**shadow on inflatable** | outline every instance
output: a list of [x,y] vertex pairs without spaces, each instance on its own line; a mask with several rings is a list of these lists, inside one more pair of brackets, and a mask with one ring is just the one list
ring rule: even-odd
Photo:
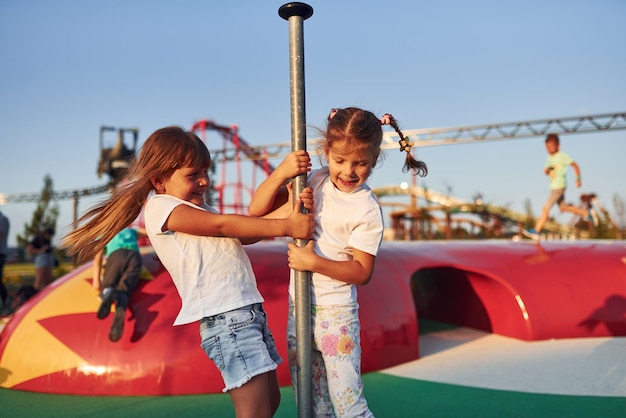
[[[383,242],[379,253],[372,282],[358,290],[362,326],[363,372],[374,371],[419,359],[418,317],[474,328],[527,341],[557,338],[577,338],[626,335],[626,251],[624,241],[589,241],[532,243],[502,241],[431,242]],[[171,395],[221,393],[223,383],[218,371],[201,350],[197,323],[172,327],[181,303],[168,274],[149,246],[142,249],[145,268],[140,284],[132,297],[122,339],[114,344],[108,338],[112,315],[103,321],[96,318],[99,301],[91,285],[91,264],[83,265],[55,282],[31,299],[16,312],[0,335],[0,387],[17,390],[62,394],[127,396],[132,395]],[[278,348],[285,362],[278,369],[279,384],[289,385],[286,342],[288,268],[286,262],[286,241],[266,241],[246,247],[254,268]]]

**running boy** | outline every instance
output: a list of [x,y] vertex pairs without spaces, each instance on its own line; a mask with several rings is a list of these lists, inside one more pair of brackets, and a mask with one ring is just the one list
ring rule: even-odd
[[554,204],[558,204],[560,211],[565,212],[573,213],[584,219],[593,220],[592,214],[587,210],[565,203],[565,192],[567,184],[566,176],[567,168],[571,165],[576,175],[576,187],[580,188],[582,184],[580,168],[576,162],[567,154],[561,151],[559,138],[557,134],[552,133],[547,135],[545,141],[545,145],[548,155],[544,168],[544,173],[549,176],[549,180],[550,194],[543,206],[541,214],[535,225],[534,229],[523,230],[524,235],[534,240],[539,240],[541,232],[548,219],[551,208]]

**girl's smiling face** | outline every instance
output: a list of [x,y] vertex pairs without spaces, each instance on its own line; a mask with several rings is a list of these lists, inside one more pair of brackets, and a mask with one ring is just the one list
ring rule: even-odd
[[198,206],[202,206],[205,202],[204,195],[210,183],[208,172],[208,168],[203,168],[185,167],[176,169],[168,179],[162,181],[162,189],[157,188],[157,193],[165,193],[183,200],[193,203]]
[[360,150],[348,150],[347,147],[338,147],[334,145],[326,152],[326,157],[328,164],[330,179],[337,189],[343,192],[348,193],[355,191],[363,184],[367,181],[372,171],[372,166],[371,157],[368,157],[365,153]]

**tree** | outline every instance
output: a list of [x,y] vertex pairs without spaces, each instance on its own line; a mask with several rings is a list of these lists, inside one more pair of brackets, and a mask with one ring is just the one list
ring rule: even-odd
[[53,183],[52,178],[47,174],[44,178],[44,186],[42,190],[40,199],[34,212],[32,217],[31,224],[24,224],[24,232],[22,236],[18,234],[16,238],[19,247],[25,249],[33,237],[37,234],[48,228],[52,228],[55,232],[59,213],[59,207],[57,203],[53,201],[54,196]]
[[524,222],[524,228],[534,228],[535,224],[535,217],[533,213],[532,205],[530,199],[526,199],[524,203],[525,212],[526,216],[526,220]]

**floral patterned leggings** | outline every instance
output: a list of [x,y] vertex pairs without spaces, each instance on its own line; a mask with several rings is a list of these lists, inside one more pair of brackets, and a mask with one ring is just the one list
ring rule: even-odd
[[[311,310],[311,318],[313,338],[312,343],[312,404],[314,417],[373,417],[364,397],[361,370],[360,324],[358,314],[358,305],[338,305],[328,306],[312,305]],[[287,334],[287,341],[291,379],[294,392],[296,392],[297,374],[296,329],[295,308],[290,300]]]

